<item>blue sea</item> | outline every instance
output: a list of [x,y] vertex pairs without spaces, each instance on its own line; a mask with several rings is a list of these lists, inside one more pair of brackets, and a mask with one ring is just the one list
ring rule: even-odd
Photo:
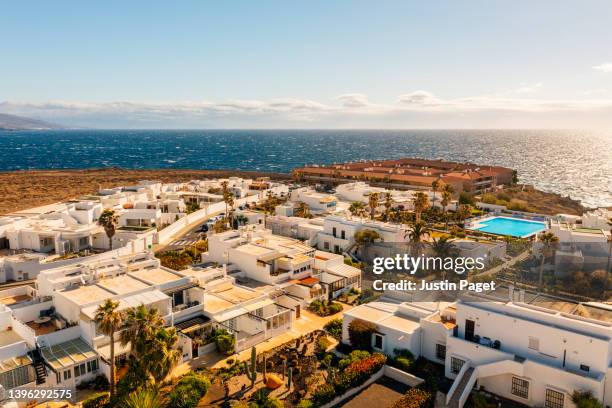
[[585,131],[477,130],[208,130],[57,130],[41,131],[0,132],[0,171],[34,169],[95,168],[104,167],[198,169],[235,169],[280,172],[290,172],[294,167],[315,163],[326,164],[353,160],[409,157],[436,158],[505,166],[517,169],[520,181],[546,191],[560,193],[582,201],[585,206],[612,206],[612,135]]

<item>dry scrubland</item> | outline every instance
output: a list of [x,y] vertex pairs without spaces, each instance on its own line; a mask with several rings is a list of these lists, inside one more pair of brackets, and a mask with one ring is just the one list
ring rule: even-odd
[[[0,172],[0,214],[7,213],[78,197],[82,195],[94,193],[101,187],[112,187],[120,185],[132,184],[145,179],[169,182],[174,181],[187,181],[193,179],[235,176],[252,177],[261,177],[266,176],[275,179],[290,179],[290,174],[239,171],[233,170],[179,170],[175,169],[161,170],[130,170],[114,168],[107,169],[71,170],[40,170],[9,172]],[[578,202],[556,194],[545,193],[528,187],[522,191],[518,187],[503,191],[512,199],[526,203],[530,210],[548,214],[564,213],[575,214],[582,214],[584,208]]]
[[217,170],[130,170],[112,168],[108,169],[72,170],[42,170],[7,172],[0,172],[0,214],[7,213],[78,197],[85,194],[91,194],[99,190],[100,186],[105,188],[136,183],[140,180],[159,180],[167,182],[178,181],[186,181],[194,179],[235,176],[251,177],[261,177],[266,176],[276,179],[287,179],[291,176],[286,174]]

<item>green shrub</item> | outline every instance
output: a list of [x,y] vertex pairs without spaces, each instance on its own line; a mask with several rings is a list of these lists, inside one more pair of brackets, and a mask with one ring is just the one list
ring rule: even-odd
[[349,333],[349,338],[351,346],[358,349],[365,350],[371,350],[372,344],[372,335],[376,330],[376,325],[370,322],[364,321],[359,319],[355,319],[349,323],[348,329]]
[[105,408],[108,406],[110,399],[110,394],[107,392],[101,392],[92,395],[83,401],[83,408]]
[[222,329],[217,331],[213,334],[214,342],[215,342],[217,351],[222,354],[226,355],[230,355],[234,353],[235,349],[235,336],[227,331]]
[[411,372],[409,371],[413,368],[414,362],[413,360],[403,357],[397,357],[392,360],[392,366],[406,372]]
[[168,397],[170,402],[170,406],[177,408],[192,408],[196,407],[201,398],[206,394],[211,384],[208,378],[200,374],[194,373],[190,373],[181,378],[173,390],[169,393]]
[[320,385],[316,388],[312,396],[312,401],[315,406],[321,406],[326,404],[330,402],[335,398],[336,392],[335,387],[331,384],[325,384]]
[[473,195],[467,192],[461,192],[459,196],[459,197],[458,201],[460,205],[475,205],[475,201]]
[[424,390],[417,388],[412,388],[391,407],[394,408],[423,408],[428,406],[430,401],[432,397],[432,394]]
[[297,405],[297,408],[314,408],[315,406],[315,404],[310,400],[306,399],[301,399]]
[[341,340],[342,336],[342,327],[343,323],[342,319],[340,319],[336,318],[331,320],[326,324],[325,324],[324,328],[330,335],[338,340]]
[[334,302],[330,302],[330,303],[327,307],[328,311],[327,315],[330,315],[338,313],[342,311],[343,309],[342,305],[340,303]]
[[577,390],[572,393],[571,398],[572,402],[574,403],[576,408],[602,408],[603,405],[594,397],[590,391],[585,391]]
[[317,349],[322,352],[325,352],[330,345],[331,345],[331,341],[325,336],[320,336],[317,340]]

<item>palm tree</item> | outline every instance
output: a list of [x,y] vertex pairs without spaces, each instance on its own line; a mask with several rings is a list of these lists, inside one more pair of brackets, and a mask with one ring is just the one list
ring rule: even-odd
[[132,354],[137,358],[141,357],[147,353],[148,349],[151,345],[149,343],[154,334],[156,329],[164,326],[164,320],[161,316],[156,308],[147,309],[143,304],[136,307],[128,309],[125,314],[125,330],[120,334],[121,344],[124,346],[131,343]]
[[117,310],[119,306],[119,302],[108,298],[104,303],[98,306],[94,319],[102,333],[110,337],[110,392],[111,400],[115,393],[115,353],[114,349],[115,341],[115,333],[123,326],[124,318],[123,313]]
[[379,204],[379,193],[375,192],[369,194],[368,200],[368,204],[370,211],[370,217],[373,221],[374,220],[376,212],[376,210]]
[[222,192],[223,199],[225,203],[225,216],[229,223],[230,215],[229,217],[228,207],[233,209],[234,203],[234,197],[233,193],[229,190],[228,185],[229,185],[227,180],[225,180],[221,182]]
[[439,190],[440,186],[440,182],[437,178],[436,180],[432,181],[431,185],[433,194],[432,199],[432,207],[435,207],[436,196],[436,192]]
[[353,246],[356,252],[363,248],[368,244],[378,241],[382,241],[382,238],[378,232],[374,230],[368,229],[363,229],[358,231],[354,235],[354,242]]
[[456,214],[456,216],[460,222],[461,223],[463,223],[471,214],[472,210],[470,205],[468,204],[463,204],[458,207]]
[[542,233],[538,238],[542,244],[541,255],[541,260],[540,264],[539,273],[538,286],[540,290],[542,289],[543,277],[544,264],[546,258],[552,256],[559,240],[553,233]]
[[393,206],[393,202],[392,198],[391,193],[387,192],[385,195],[384,208],[385,206],[384,215],[384,219],[385,221],[389,221],[391,211]]
[[149,387],[150,388],[141,388],[134,391],[129,394],[121,404],[120,403],[121,408],[164,408],[166,405],[163,397],[159,394],[157,390]]
[[148,371],[157,385],[164,380],[181,359],[182,355],[182,351],[178,347],[178,335],[174,327],[167,328],[165,327],[159,327],[152,342],[152,349],[149,358]]
[[356,216],[361,217],[365,214],[365,205],[363,202],[357,201],[353,201],[355,202],[352,202],[348,209],[352,216]]
[[[443,236],[433,240],[431,247],[435,255],[440,258],[444,260],[446,258],[453,258],[459,256],[459,249],[453,244],[453,240],[447,236]],[[446,279],[446,271],[443,267],[443,273],[442,280]]]
[[233,219],[234,225],[236,228],[240,226],[245,225],[248,223],[248,218],[242,214],[237,214]]
[[427,194],[422,192],[418,192],[414,194],[413,202],[415,214],[415,219],[416,223],[421,223],[421,216],[422,212],[426,210],[429,206],[429,200]]
[[415,254],[418,255],[423,241],[425,237],[430,235],[425,223],[421,222],[418,222],[413,225],[411,230],[406,233],[404,239],[408,239],[410,243],[411,243],[415,250]]
[[452,198],[452,193],[448,191],[444,190],[442,192],[441,206],[442,205],[443,216],[445,223],[445,228],[447,231],[448,227],[448,221],[447,206],[449,205]]
[[118,218],[113,209],[105,209],[101,214],[98,220],[98,224],[102,226],[106,234],[109,239],[110,247],[111,251],[113,248],[113,243],[112,239],[115,234],[118,223]]

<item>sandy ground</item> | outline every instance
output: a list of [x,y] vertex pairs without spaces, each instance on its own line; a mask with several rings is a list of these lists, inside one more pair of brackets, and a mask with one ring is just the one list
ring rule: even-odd
[[114,168],[106,169],[72,170],[41,170],[6,172],[0,172],[0,214],[4,214],[25,209],[53,203],[60,201],[94,193],[102,187],[105,188],[133,184],[141,180],[158,180],[167,182],[219,177],[242,176],[251,178],[267,176],[277,179],[287,179],[291,176],[287,174],[250,172],[227,170],[129,170]]

